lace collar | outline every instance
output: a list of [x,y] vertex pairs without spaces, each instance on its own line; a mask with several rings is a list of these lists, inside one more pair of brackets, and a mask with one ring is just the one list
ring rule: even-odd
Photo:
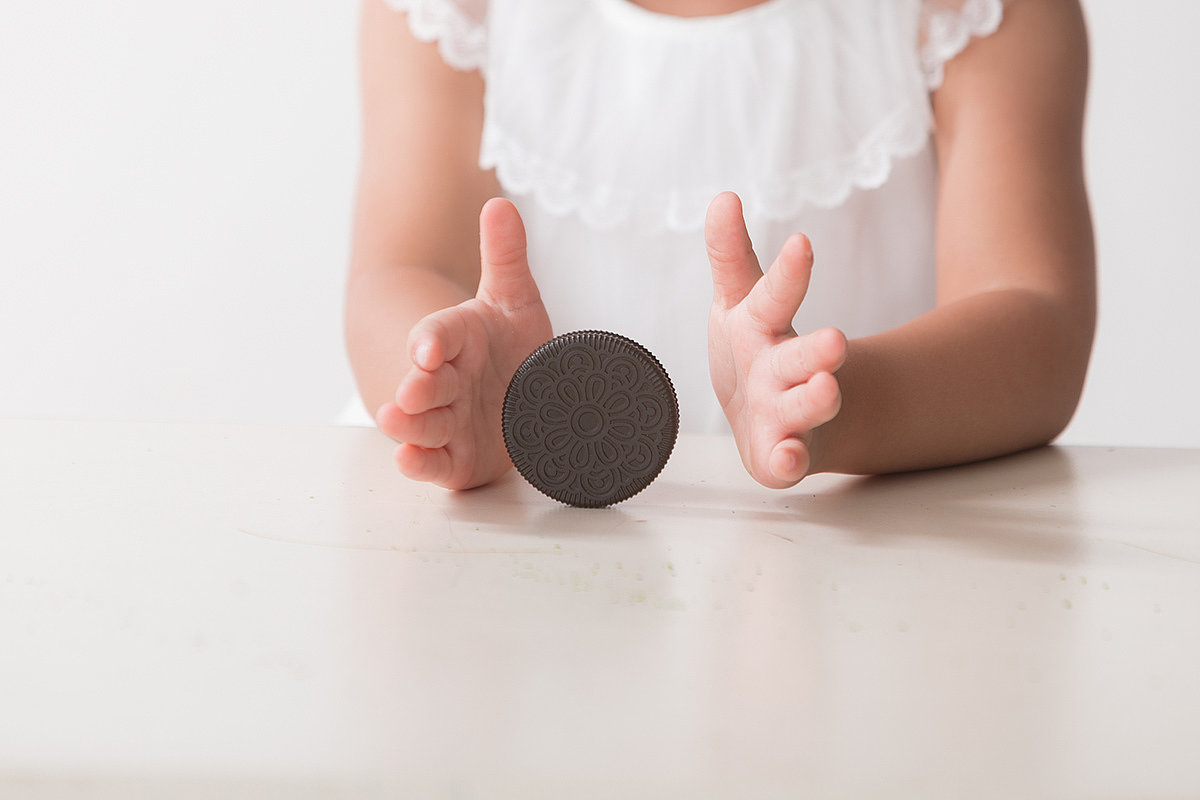
[[707,203],[719,191],[732,188],[742,196],[748,215],[789,220],[810,206],[829,208],[841,204],[853,190],[879,187],[889,178],[893,161],[913,154],[926,144],[932,124],[928,92],[940,84],[943,64],[964,48],[972,36],[990,33],[1000,22],[1001,0],[771,0],[725,16],[685,18],[655,13],[623,0],[388,0],[409,11],[410,25],[419,38],[439,41],[443,55],[454,67],[483,69],[487,79],[485,124],[479,163],[496,171],[507,192],[533,195],[554,214],[578,214],[587,224],[601,228],[625,224],[691,231],[702,226]]

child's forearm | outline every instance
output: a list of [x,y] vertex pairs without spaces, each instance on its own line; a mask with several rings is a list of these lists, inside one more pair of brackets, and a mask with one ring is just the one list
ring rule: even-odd
[[1047,443],[1065,427],[1078,403],[1093,335],[1094,317],[1087,303],[1073,309],[1033,291],[1001,290],[975,295],[938,308],[894,330],[850,342],[846,362],[837,374],[844,401],[837,417],[814,431],[812,470],[872,474],[944,466],[996,456]]
[[383,403],[393,400],[398,384],[411,365],[407,345],[408,333],[420,319],[437,310],[458,304],[470,296],[465,288],[445,276],[423,268],[389,266],[355,268],[347,283],[345,313],[345,336],[349,358],[364,406],[372,415]]

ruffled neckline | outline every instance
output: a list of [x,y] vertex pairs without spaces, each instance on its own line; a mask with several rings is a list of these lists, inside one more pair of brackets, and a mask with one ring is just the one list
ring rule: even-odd
[[854,190],[874,188],[887,181],[893,160],[913,154],[928,140],[930,124],[928,101],[916,54],[916,16],[891,0],[773,0],[725,15],[686,18],[652,12],[624,0],[491,0],[487,105],[480,164],[495,169],[503,186],[515,195],[531,194],[554,215],[578,214],[590,227],[628,225],[686,231],[701,228],[711,197],[728,188],[740,193],[748,216],[790,220],[809,206],[834,207]]
[[684,17],[648,10],[627,0],[387,0],[408,12],[412,29],[420,39],[437,40],[449,64],[482,70],[486,77],[485,121],[479,163],[494,170],[508,193],[534,196],[551,214],[575,214],[597,229],[632,223],[640,227],[693,230],[702,226],[709,200],[723,189],[738,191],[749,215],[774,220],[793,219],[807,208],[836,208],[854,191],[876,189],[888,180],[895,161],[915,154],[927,144],[933,122],[928,93],[940,83],[943,65],[975,36],[988,34],[998,26],[1003,0],[769,0],[725,15]]

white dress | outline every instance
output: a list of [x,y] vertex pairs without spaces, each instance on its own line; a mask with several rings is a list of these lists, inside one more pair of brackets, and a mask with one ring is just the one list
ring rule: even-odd
[[800,333],[832,324],[852,338],[892,328],[932,308],[934,301],[934,225],[936,176],[930,94],[941,83],[942,67],[975,37],[993,32],[1001,22],[1003,0],[772,0],[722,16],[685,18],[648,11],[626,0],[390,0],[420,40],[435,41],[451,67],[482,70],[487,85],[480,166],[492,169],[526,221],[531,265],[556,333],[589,328],[610,330],[640,341],[664,363],[680,398],[681,431],[706,432],[728,430],[708,381],[707,319],[712,290],[702,226],[708,202],[722,189],[740,194],[756,251],[765,269],[789,234],[802,230],[813,242],[816,261],[809,294],[794,323]]

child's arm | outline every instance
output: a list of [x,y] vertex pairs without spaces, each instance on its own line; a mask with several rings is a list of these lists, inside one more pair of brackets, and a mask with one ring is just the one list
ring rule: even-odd
[[360,36],[363,142],[345,312],[347,346],[361,396],[383,431],[402,443],[396,450],[397,465],[410,477],[458,488],[486,483],[510,467],[500,432],[498,408],[503,386],[522,359],[552,333],[525,259],[523,227],[514,207],[505,201],[486,202],[501,191],[494,175],[477,167],[483,116],[483,78],[476,72],[461,72],[446,66],[435,45],[418,42],[410,33],[405,17],[388,9],[381,0],[367,0],[363,3]]
[[[708,236],[717,288],[713,319],[714,385],[724,382],[731,416],[747,468],[767,486],[787,486],[813,471],[876,473],[954,464],[1002,454],[1048,442],[1065,427],[1078,403],[1093,337],[1095,320],[1094,251],[1082,162],[1082,128],[1087,76],[1086,33],[1077,0],[1013,0],[997,33],[974,42],[947,67],[945,81],[934,97],[940,187],[937,226],[937,308],[900,328],[845,344],[835,330],[795,338],[781,320],[801,302],[812,258],[803,242],[785,247],[773,275],[755,285],[757,267],[735,256],[749,247],[735,202],[719,198],[710,211]],[[757,346],[763,355],[737,357]]]

